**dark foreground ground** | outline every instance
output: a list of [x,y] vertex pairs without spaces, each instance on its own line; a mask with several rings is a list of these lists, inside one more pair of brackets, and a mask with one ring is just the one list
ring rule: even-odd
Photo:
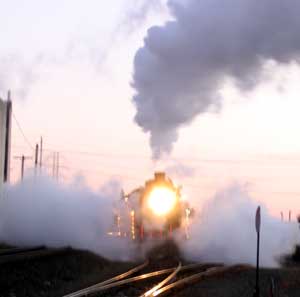
[[[112,262],[90,253],[68,249],[64,252],[36,259],[30,259],[19,261],[12,263],[5,263],[0,265],[0,297],[58,297],[96,283],[126,271],[139,263],[121,262]],[[237,269],[226,273],[217,277],[209,278],[197,283],[171,293],[169,296],[183,297],[190,297],[194,296],[205,297],[252,297],[255,278],[255,270],[251,268],[241,270]],[[269,289],[273,280],[278,295],[274,295],[274,297],[300,297],[300,268],[294,267],[275,269],[263,269],[261,272],[261,282],[262,292],[261,297],[270,296]],[[179,257],[176,250],[174,256],[170,255],[171,250],[167,248],[167,252],[164,256],[156,250],[150,255],[151,265],[147,270],[152,270],[176,265]],[[116,296],[121,297],[130,296],[136,296],[134,288],[125,287],[115,291],[108,291],[104,294],[96,294],[96,296],[105,296],[109,297]]]

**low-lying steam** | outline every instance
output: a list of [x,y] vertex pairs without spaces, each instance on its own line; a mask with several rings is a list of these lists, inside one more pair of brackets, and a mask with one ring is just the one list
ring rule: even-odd
[[[113,229],[113,216],[116,205],[120,198],[120,192],[121,188],[118,182],[112,181],[101,188],[99,192],[93,192],[79,179],[68,185],[59,184],[48,177],[33,178],[27,178],[21,183],[5,187],[1,193],[0,206],[0,241],[14,246],[33,246],[64,247],[69,246],[80,249],[88,250],[111,259],[119,259],[123,260],[132,259],[142,255],[156,243],[152,241],[146,242],[141,246],[141,254],[137,255],[136,243],[125,238],[109,236],[107,232]],[[228,263],[255,263],[256,245],[256,236],[254,224],[254,216],[257,205],[240,186],[234,185],[211,199],[202,210],[196,209],[196,215],[190,227],[190,239],[186,241],[178,241],[182,250],[187,258],[196,261],[218,261]],[[263,206],[262,211],[261,250],[261,261],[263,266],[273,266],[277,264],[277,257],[292,252],[295,245],[299,240],[299,231],[297,223],[284,223],[268,214],[267,210]]]
[[168,4],[173,20],[168,22],[163,26],[150,28],[143,47],[139,49],[135,56],[134,67],[133,86],[136,91],[133,101],[137,110],[135,121],[146,132],[150,132],[150,142],[154,158],[159,158],[162,153],[169,153],[178,136],[178,130],[181,126],[189,124],[197,115],[209,111],[219,109],[222,101],[219,91],[222,87],[226,79],[230,79],[242,90],[254,87],[262,80],[262,71],[266,62],[271,60],[282,65],[294,61],[299,62],[300,52],[300,2],[292,0],[245,0],[241,1],[233,0],[169,0]]
[[83,182],[79,180],[68,186],[57,183],[47,177],[39,177],[38,179],[32,178],[27,178],[23,182],[16,185],[6,186],[2,194],[0,201],[0,241],[13,245],[20,246],[27,246],[44,245],[50,247],[64,247],[69,246],[76,248],[89,250],[107,257],[117,259],[128,259],[130,255],[130,248],[128,242],[112,237],[108,237],[107,232],[112,228],[113,220],[113,203],[117,196],[119,198],[120,188],[118,182],[111,182],[102,187],[99,193],[92,192]]
[[[187,257],[194,260],[211,261],[218,261],[228,263],[243,263],[256,264],[256,238],[255,221],[254,219],[257,205],[240,185],[233,185],[227,189],[218,193],[205,205],[200,214],[198,213],[191,225],[190,236],[190,240],[183,243],[183,250]],[[300,231],[297,223],[285,223],[271,216],[266,208],[262,206],[261,243],[261,264],[268,267],[278,265],[280,256],[286,255],[293,252],[296,244],[300,242]]]

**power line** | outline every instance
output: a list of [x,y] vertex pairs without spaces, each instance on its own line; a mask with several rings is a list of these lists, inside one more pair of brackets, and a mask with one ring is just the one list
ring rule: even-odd
[[[62,165],[64,164],[59,164],[60,169],[69,169],[74,171],[89,172],[96,174],[96,173],[104,175],[115,176],[127,177],[128,179],[128,174],[119,174],[113,173],[107,174],[108,170],[102,171],[96,170],[89,168],[85,168],[81,166],[76,168],[67,166]],[[101,162],[99,166],[101,166],[101,168],[105,167],[108,169],[112,169],[116,172],[119,172],[126,169],[128,171],[126,172],[133,170],[133,167],[131,167],[123,166],[119,164],[116,166],[115,165],[111,166],[107,164],[105,164]],[[255,176],[248,173],[249,174],[244,174],[240,176],[241,178],[261,183],[263,181],[263,183],[270,182],[271,182],[271,178],[270,181],[264,181],[267,178],[261,177],[263,178],[258,178]],[[219,176],[219,174],[215,174],[209,173],[209,174],[201,177],[202,179],[209,180],[213,180]],[[54,169],[53,168],[53,163],[51,163],[52,165],[52,173],[53,177],[58,175],[53,172],[58,170],[55,165],[54,165],[56,169]],[[190,186],[194,188],[198,188],[198,187],[192,184],[187,183],[189,182],[184,182],[185,185]],[[54,155],[50,154],[52,155],[45,159],[46,166],[44,167],[48,167],[47,164],[47,159],[52,159]],[[140,179],[135,176],[133,179],[131,174],[131,176],[129,179],[139,180]],[[294,195],[299,195],[300,193],[291,193]],[[63,159],[65,159],[64,156],[58,156]],[[51,164],[48,164],[50,169]],[[51,150],[46,149],[46,151],[50,151]],[[147,170],[152,170],[149,168],[147,168]],[[57,152],[53,152],[54,154]],[[66,162],[61,162],[64,163]],[[256,164],[259,165],[261,164]]]
[[[213,163],[218,164],[222,163],[224,164],[239,165],[243,163],[264,162],[264,163],[269,162],[279,161],[286,162],[300,162],[300,157],[290,158],[284,158],[280,157],[276,158],[263,158],[265,159],[255,157],[251,159],[251,158],[244,159],[216,158],[217,159],[210,158],[206,158],[184,157],[170,157],[165,158],[164,161],[183,161],[212,164]],[[89,151],[80,150],[64,149],[57,149],[62,153],[91,156],[91,157],[110,158],[114,159],[118,158],[129,159],[140,159],[151,160],[151,156],[141,155],[121,155],[110,153],[105,153]],[[56,151],[58,150],[49,148],[45,151]]]
[[26,136],[22,128],[15,115],[13,111],[12,113],[13,117],[17,125],[17,126],[21,133],[25,141],[32,150],[34,150],[34,148]]
[[[109,173],[106,171],[78,168],[74,167],[64,166],[65,170],[66,169],[72,170],[84,173],[93,173],[97,175],[105,176],[115,178],[113,177],[120,178],[121,178],[132,181],[136,181],[140,183],[144,183],[142,182],[148,177],[143,177],[136,175]],[[270,191],[266,190],[252,189],[253,190],[249,190],[246,192],[253,193],[258,193],[256,194],[264,193],[277,194],[284,195],[286,194],[296,196],[300,196],[300,192],[282,191]],[[217,187],[214,185],[202,185],[185,182],[183,183],[184,188],[202,189],[214,189]],[[148,176],[147,173],[146,176]],[[223,188],[225,187],[220,187]]]
[[[110,173],[105,170],[86,169],[81,167],[63,166],[59,163],[59,168],[64,169],[86,173],[92,173],[95,175],[99,175],[108,177],[113,178],[119,178],[128,180],[134,182],[132,181],[142,184],[146,177],[142,177],[137,175],[127,174],[119,174],[111,172]],[[256,189],[255,188],[247,190],[248,193],[255,194],[266,194],[266,193],[274,195],[286,195],[300,197],[300,192],[294,191],[283,191],[285,190],[280,191]],[[204,185],[187,182],[183,182],[184,189],[191,188],[195,190],[200,190],[217,189],[217,185]],[[53,173],[57,178],[57,173],[53,171],[53,165],[49,164],[48,167],[44,162],[43,167],[50,169],[52,168]],[[55,170],[59,170],[58,169],[55,165]],[[227,187],[221,187],[222,189]],[[56,151],[55,155],[58,153]],[[147,174],[144,175],[148,176]]]
[[[120,164],[118,157],[121,158],[123,157],[119,155],[117,155],[113,157],[113,155],[107,155],[99,153],[92,153],[88,155],[97,158],[98,156],[100,157],[106,157],[104,161],[106,162],[104,163],[105,162],[99,160],[99,162],[95,160],[93,164],[95,165],[96,164],[103,167],[103,166],[107,166],[110,168],[114,168],[130,170],[135,170],[134,167],[140,167],[140,163],[136,163],[139,165],[137,166],[124,166]],[[275,167],[278,168],[282,168],[282,166],[288,168],[292,166],[293,167],[299,167],[299,163],[280,165],[265,165],[258,162],[258,160],[257,159],[256,167],[262,167],[262,166],[267,169]],[[64,160],[65,161],[69,159],[64,156],[64,154],[69,154],[69,151],[59,151],[65,153],[60,155],[60,158]],[[11,147],[18,149],[26,148],[24,146],[14,145]],[[57,151],[56,150],[44,149],[45,151],[53,153]],[[76,159],[81,160],[81,158],[75,156],[73,157],[72,155],[71,159]],[[248,174],[247,176],[243,174],[242,177],[248,178],[250,176],[252,179],[252,176]],[[115,165],[111,162],[112,161],[117,161],[118,163],[119,164]],[[47,162],[47,159],[52,158],[52,153],[51,156],[47,158],[45,162]],[[124,156],[123,155],[124,161],[128,159]],[[271,163],[276,160],[270,160]],[[80,150],[77,154],[81,154]],[[260,180],[266,178],[259,178]],[[244,164],[245,167],[248,164]],[[254,167],[254,164],[250,165]],[[76,154],[75,150],[73,153]],[[107,165],[109,164],[113,164],[113,165]],[[111,158],[108,157],[111,156]],[[204,161],[205,163],[205,158]]]

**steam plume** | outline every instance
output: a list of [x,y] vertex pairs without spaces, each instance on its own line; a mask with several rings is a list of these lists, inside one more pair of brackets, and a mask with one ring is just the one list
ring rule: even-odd
[[[183,249],[186,254],[186,256],[194,260],[217,261],[228,263],[244,263],[255,264],[256,258],[256,235],[254,219],[257,205],[240,185],[232,185],[232,186],[216,194],[214,198],[208,201],[200,214],[191,225],[190,239],[183,244]],[[279,257],[293,252],[295,246],[300,240],[299,228],[297,223],[284,223],[270,215],[265,207],[262,207],[261,244],[261,264],[268,267],[278,265]]]
[[143,47],[139,49],[135,56],[134,67],[133,86],[137,92],[133,99],[137,110],[135,118],[136,123],[146,132],[150,132],[150,143],[154,158],[158,158],[163,153],[169,153],[178,137],[178,130],[181,126],[189,124],[197,115],[205,112],[219,109],[223,100],[219,93],[226,79],[230,79],[241,89],[253,88],[260,82],[263,66],[270,60],[283,64],[293,61],[299,62],[300,48],[300,38],[299,34],[300,22],[300,2],[292,0],[246,0],[242,1],[232,0],[189,0],[185,1],[169,0],[168,5],[174,20],[168,22],[163,26],[150,28]]

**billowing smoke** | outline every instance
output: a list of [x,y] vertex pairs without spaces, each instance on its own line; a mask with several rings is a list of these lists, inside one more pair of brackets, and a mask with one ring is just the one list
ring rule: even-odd
[[[244,263],[255,264],[256,258],[256,244],[255,215],[257,204],[250,197],[242,186],[238,185],[232,185],[232,186],[216,194],[213,199],[209,200],[200,213],[198,213],[191,224],[190,239],[183,243],[183,250],[187,257],[194,260],[211,261],[218,261],[228,263]],[[263,205],[261,213],[262,217],[261,230],[261,262],[263,266],[274,266],[279,264],[279,257],[293,252],[295,245],[300,242],[300,231],[297,223],[285,223],[271,216],[266,208]]]
[[299,60],[300,52],[300,2],[292,0],[245,0],[241,1],[233,0],[169,0],[168,5],[174,20],[168,22],[163,26],[150,28],[143,47],[138,50],[135,57],[133,83],[136,93],[133,100],[137,110],[135,121],[146,132],[150,132],[150,142],[154,158],[160,157],[162,153],[169,153],[178,137],[178,130],[181,126],[189,124],[197,115],[205,112],[218,110],[222,102],[220,91],[227,80],[231,81],[242,90],[252,88],[262,80],[262,73],[265,63],[271,61],[281,64]]
[[114,237],[110,237],[106,234],[113,228],[113,202],[119,197],[120,189],[118,182],[112,181],[102,187],[98,193],[94,192],[89,189],[82,180],[78,179],[69,185],[63,185],[59,184],[47,177],[41,177],[37,179],[33,178],[27,178],[23,182],[16,185],[6,186],[4,190],[1,194],[0,205],[0,242],[4,242],[11,245],[22,246],[29,246],[44,245],[50,247],[64,247],[69,246],[76,248],[89,250],[107,257],[117,259],[126,259],[130,257],[130,252],[129,243]]

